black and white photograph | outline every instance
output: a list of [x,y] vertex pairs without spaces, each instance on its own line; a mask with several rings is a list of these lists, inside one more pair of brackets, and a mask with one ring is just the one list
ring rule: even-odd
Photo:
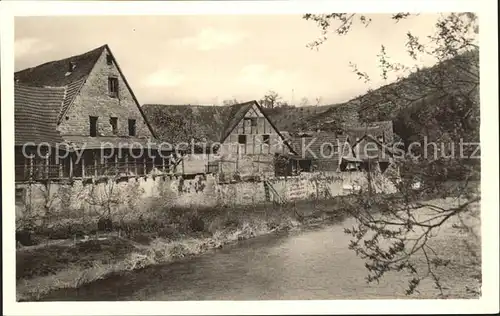
[[[498,310],[498,59],[484,60],[497,54],[495,24],[483,33],[488,10],[472,5],[462,11],[437,5],[435,11],[387,7],[384,11],[331,5],[318,8],[306,5],[287,12],[285,3],[267,13],[263,2],[246,13],[234,2],[201,5],[221,11],[195,12],[195,2],[166,3],[134,13],[141,3],[124,1],[81,3],[82,11],[71,1],[52,3],[53,14],[40,2],[40,12],[9,3],[2,4],[2,53],[2,160],[3,258],[9,262],[10,305],[28,306],[37,314],[38,303],[80,302],[79,308],[67,307],[56,314],[105,313],[83,304],[122,302],[124,307],[108,309],[109,313],[155,313],[136,305],[145,302],[195,302],[281,302],[332,301],[321,312],[336,313],[335,301],[345,301],[351,310],[373,300],[388,306],[383,300],[411,300],[416,308],[428,301],[441,302],[461,313],[455,300],[482,310]],[[218,313],[217,308],[194,311],[172,309],[161,313]],[[254,313],[235,304],[230,314]],[[275,308],[260,311],[269,314],[295,311]]]

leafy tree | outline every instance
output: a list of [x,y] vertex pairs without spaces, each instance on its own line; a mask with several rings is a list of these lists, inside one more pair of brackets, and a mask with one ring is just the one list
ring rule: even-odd
[[276,92],[271,90],[261,99],[261,105],[262,103],[263,107],[272,109],[278,106],[281,99],[282,99],[280,95]]
[[[365,121],[388,119],[393,120],[396,132],[406,145],[406,153],[395,160],[392,169],[400,171],[401,176],[394,179],[396,193],[391,196],[372,194],[372,181],[346,207],[356,220],[356,226],[344,230],[353,237],[349,247],[364,260],[368,272],[367,282],[379,281],[386,273],[405,272],[410,276],[406,294],[416,293],[422,280],[430,278],[442,296],[446,296],[445,276],[452,269],[472,269],[479,284],[477,288],[467,287],[468,291],[476,295],[480,293],[481,273],[480,236],[476,234],[479,214],[480,192],[470,181],[478,179],[480,159],[477,154],[473,157],[475,145],[463,148],[459,143],[472,142],[479,144],[479,48],[477,42],[478,27],[476,14],[470,13],[442,14],[436,22],[436,32],[428,35],[426,43],[409,31],[403,44],[410,57],[415,61],[415,65],[403,65],[390,58],[383,45],[378,56],[380,76],[385,79],[394,73],[397,78],[395,82],[359,97],[357,105],[360,117]],[[302,18],[315,22],[321,30],[321,36],[308,46],[317,49],[327,40],[329,35],[347,36],[353,27],[369,27],[373,17],[366,15],[342,13],[318,14],[306,14]],[[467,238],[459,238],[454,235],[452,243],[463,243],[467,253],[462,255],[463,262],[459,264],[445,247],[441,247],[436,237],[446,229],[453,229],[466,233]],[[423,56],[435,58],[436,66],[429,68],[420,68],[416,62]],[[368,74],[351,62],[353,73],[366,83],[372,80]],[[424,151],[422,145],[426,142],[436,142],[436,152],[426,156],[416,156]],[[398,13],[391,16],[396,24],[413,17],[408,13]],[[453,203],[441,198],[455,196]],[[450,155],[451,147],[455,147],[455,153]]]

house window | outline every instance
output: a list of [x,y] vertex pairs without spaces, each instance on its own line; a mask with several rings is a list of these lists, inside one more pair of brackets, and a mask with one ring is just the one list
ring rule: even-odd
[[111,54],[107,54],[106,59],[107,65],[111,65],[113,64],[113,60]]
[[334,146],[326,143],[321,146],[322,152],[322,157],[320,158],[331,158],[334,152]]
[[134,119],[129,119],[128,122],[129,136],[136,136],[136,120]]
[[270,143],[270,135],[262,135],[263,143],[264,144],[269,145]]
[[251,132],[252,134],[256,134],[258,133],[257,131],[258,119],[256,118],[251,118]]
[[109,77],[108,80],[108,85],[109,95],[112,97],[118,97],[118,88],[119,90],[118,83],[118,78],[114,77]]
[[112,127],[112,130],[113,134],[117,134],[118,132],[118,119],[115,117],[111,117],[110,119],[110,123]]
[[246,144],[246,135],[238,135],[238,143],[241,144]]
[[96,137],[97,135],[97,125],[98,117],[94,116],[90,116],[89,118],[90,124],[90,129],[89,133],[91,137]]
[[243,123],[243,131],[242,133],[248,134],[252,133],[252,131],[251,118],[244,118]]

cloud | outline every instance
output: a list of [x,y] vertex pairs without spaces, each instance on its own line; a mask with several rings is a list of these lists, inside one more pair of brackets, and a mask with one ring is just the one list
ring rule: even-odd
[[295,73],[279,69],[270,69],[267,65],[259,64],[251,64],[251,65],[244,66],[240,72],[239,81],[242,83],[256,86],[260,86],[267,89],[274,89],[280,86],[285,86],[289,84],[297,78]]
[[42,52],[50,50],[52,47],[52,45],[40,39],[34,38],[23,38],[15,40],[14,47],[15,51],[14,52],[17,58],[32,54],[39,54]]
[[167,69],[163,69],[155,72],[151,74],[147,77],[145,81],[146,85],[150,86],[161,87],[171,87],[180,85],[185,79],[185,75]]
[[218,49],[236,44],[242,41],[246,36],[242,33],[233,32],[227,31],[218,30],[211,28],[204,29],[195,36],[182,38],[174,41],[174,43],[180,46],[194,47],[199,50],[204,51]]

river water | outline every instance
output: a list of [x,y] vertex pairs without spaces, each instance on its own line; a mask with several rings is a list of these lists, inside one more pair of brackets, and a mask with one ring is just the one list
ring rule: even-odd
[[[256,300],[341,299],[408,298],[404,293],[408,280],[408,275],[392,273],[387,275],[380,283],[367,284],[365,278],[367,274],[363,260],[357,257],[348,247],[350,237],[344,233],[343,228],[354,224],[350,219],[341,224],[304,232],[292,233],[282,236],[264,236],[241,242],[233,246],[197,257],[173,263],[155,266],[98,281],[76,289],[68,289],[55,292],[43,300],[72,301],[137,300],[167,301],[172,300]],[[421,293],[414,298],[436,298],[437,291],[430,281],[422,284]],[[458,272],[457,281],[462,276]],[[455,285],[460,286],[456,281]]]

